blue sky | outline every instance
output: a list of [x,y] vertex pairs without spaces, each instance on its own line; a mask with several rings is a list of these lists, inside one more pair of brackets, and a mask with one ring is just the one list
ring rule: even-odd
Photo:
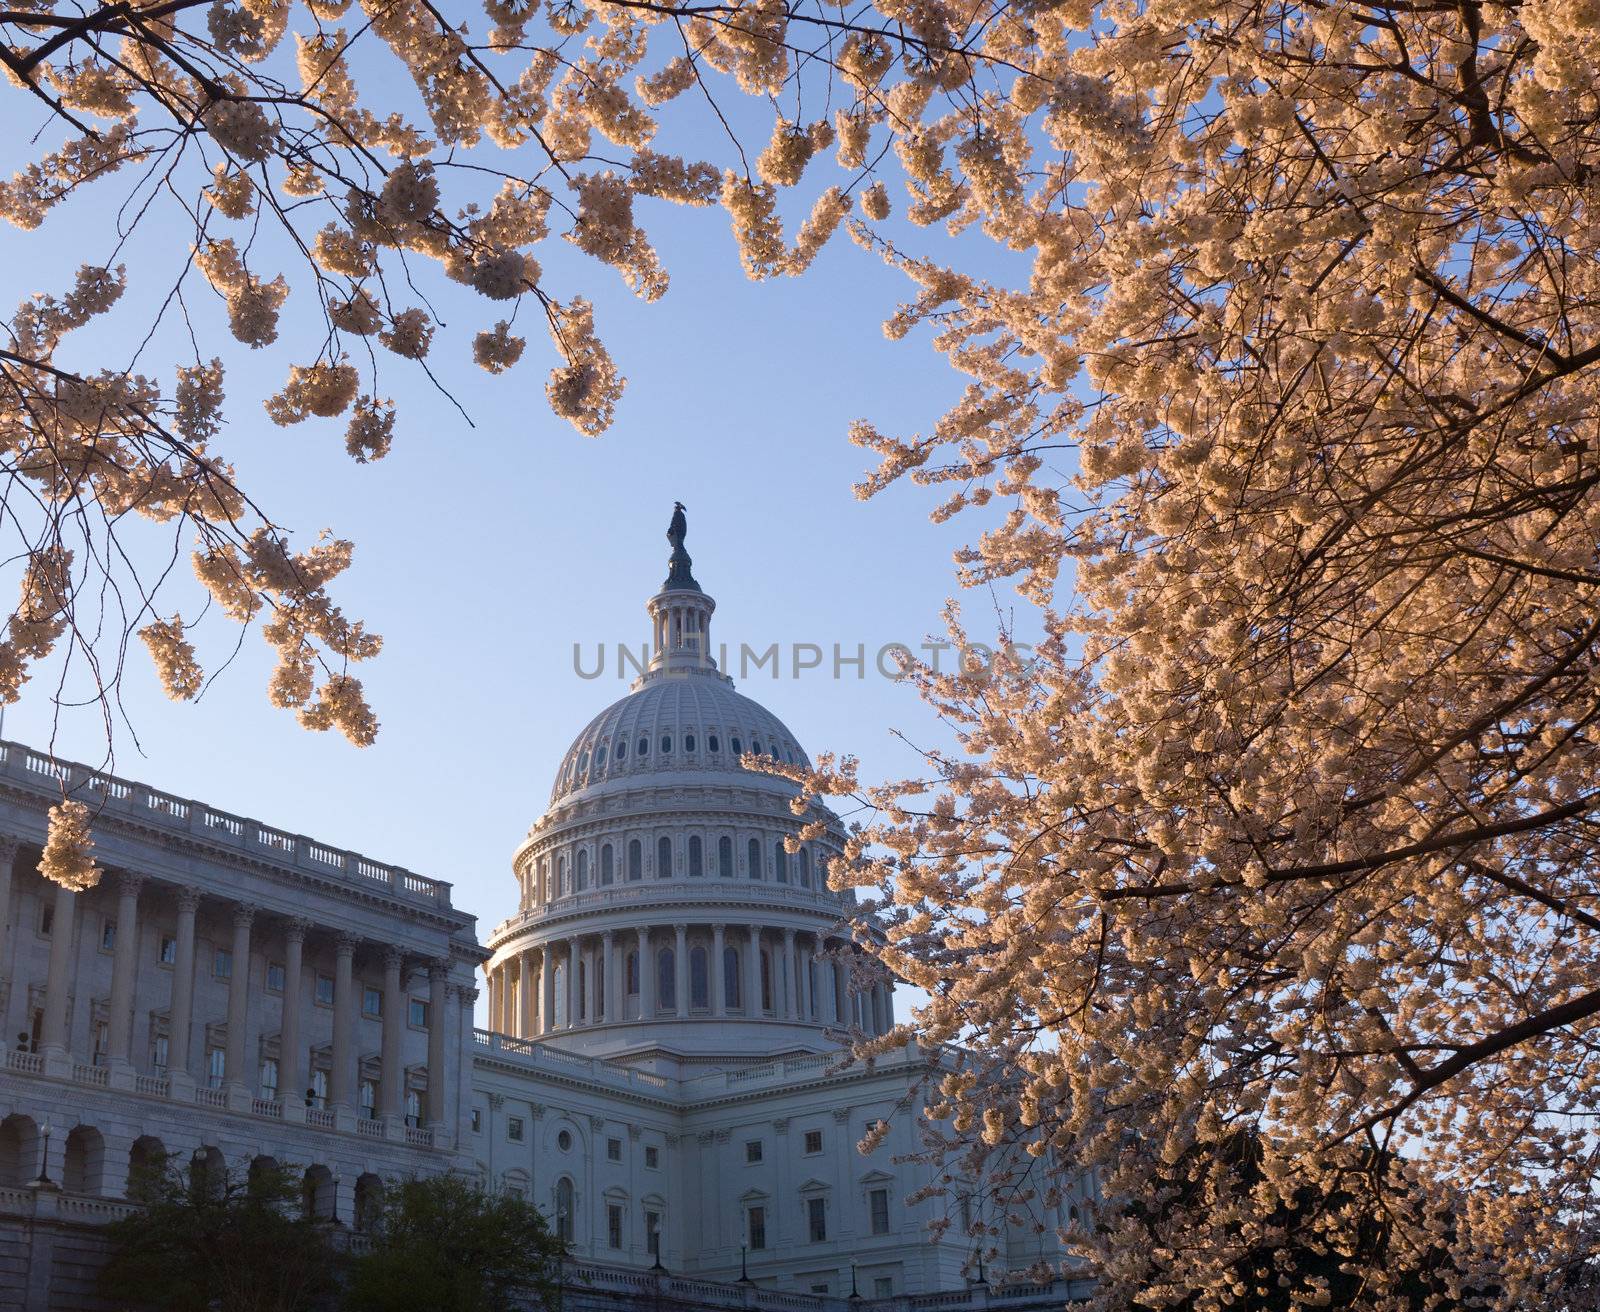
[[[728,643],[877,647],[939,634],[941,606],[954,589],[951,553],[978,525],[929,523],[935,493],[904,486],[862,504],[851,490],[871,458],[845,440],[849,420],[868,416],[890,431],[925,428],[957,393],[959,381],[924,340],[888,343],[879,327],[911,285],[840,235],[805,278],[757,285],[744,279],[722,212],[640,208],[673,281],[659,304],[635,302],[614,272],[574,252],[538,252],[558,296],[581,290],[595,301],[600,329],[630,384],[611,432],[591,441],[548,413],[542,389],[551,357],[542,327],[523,313],[530,346],[519,367],[495,379],[470,364],[470,335],[499,311],[425,272],[419,281],[444,318],[429,364],[471,417],[471,427],[413,366],[387,358],[382,385],[402,407],[393,454],[364,468],[345,457],[338,420],[275,429],[259,404],[279,383],[317,324],[292,307],[279,343],[254,354],[225,339],[221,308],[193,273],[184,285],[203,349],[229,360],[229,428],[219,443],[257,499],[305,540],[325,525],[358,543],[355,566],[335,587],[340,602],[386,637],[384,654],[360,671],[383,726],[377,745],[360,751],[336,735],[311,734],[265,700],[269,658],[254,634],[197,705],[173,705],[160,694],[141,647],[131,657],[123,701],[139,741],[119,726],[116,769],[122,774],[455,883],[457,901],[488,927],[515,908],[509,855],[541,810],[566,743],[627,686],[614,675],[586,681],[574,672],[573,648],[645,640],[644,601],[664,578],[671,502],[686,502],[697,578],[719,603],[714,633]],[[913,691],[868,671],[755,677],[738,685],[779,713],[809,749],[858,753],[867,778],[909,773],[916,764],[894,731],[926,743],[940,730]],[[65,290],[79,261],[106,258],[106,202],[127,190],[116,181],[68,204],[38,233],[1,232],[0,297],[12,302],[34,290]],[[85,368],[124,358],[183,265],[188,239],[166,224],[146,224],[127,246],[131,290],[111,319],[80,335],[63,360]],[[5,715],[5,737],[43,745],[52,730],[48,686],[37,680]],[[58,755],[99,760],[104,732],[93,707],[62,712],[55,741]],[[140,362],[163,378],[193,350],[171,319]],[[200,656],[210,671],[231,648],[231,629],[214,619],[199,631]],[[990,630],[1009,593],[965,597],[974,632]],[[172,602],[195,610],[185,566]]]

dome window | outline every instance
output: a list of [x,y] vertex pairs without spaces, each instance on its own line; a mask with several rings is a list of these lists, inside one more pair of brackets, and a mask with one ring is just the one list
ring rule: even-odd
[[600,769],[604,767],[607,755],[607,749],[605,745],[601,745],[596,751],[595,756],[595,765],[596,769]]
[[564,1152],[570,1151],[572,1144],[572,1137],[569,1131],[564,1129],[559,1133],[557,1141],[560,1150]]
[[665,734],[661,736],[660,745],[660,750],[662,754],[670,754],[673,749],[673,740],[670,734]]
[[742,755],[743,751],[741,741],[738,736],[734,736],[731,741],[732,752],[737,756]]
[[637,754],[642,757],[649,755],[650,746],[648,736],[641,736],[637,745]]
[[720,748],[718,735],[715,733],[708,735],[708,750],[713,753],[719,752]]
[[761,755],[762,751],[759,741],[753,739],[751,745],[751,753],[757,755]]
[[684,735],[684,750],[691,753],[696,750],[696,743],[695,736],[691,733]]
[[627,745],[625,741],[619,741],[616,750],[616,759],[620,761],[625,759],[627,754]]
[[580,775],[587,772],[589,763],[589,754],[587,750],[582,753],[579,761],[578,772]]

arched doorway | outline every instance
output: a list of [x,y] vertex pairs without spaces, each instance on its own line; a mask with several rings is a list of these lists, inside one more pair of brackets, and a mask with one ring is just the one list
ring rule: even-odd
[[105,1159],[105,1145],[101,1133],[93,1127],[81,1124],[74,1127],[66,1137],[62,1187],[68,1193],[99,1195],[103,1190]]
[[21,1186],[36,1177],[39,1169],[40,1137],[37,1125],[30,1117],[20,1114],[13,1114],[0,1121],[0,1185]]
[[335,1216],[335,1187],[333,1175],[327,1166],[315,1165],[305,1171],[302,1186],[302,1207],[304,1216],[316,1220],[332,1220]]
[[131,1200],[152,1197],[158,1190],[167,1166],[168,1154],[161,1140],[149,1135],[136,1139],[130,1148],[127,1195]]
[[380,1224],[384,1200],[384,1186],[380,1177],[372,1173],[364,1173],[356,1180],[354,1200],[354,1224],[357,1231],[370,1232]]

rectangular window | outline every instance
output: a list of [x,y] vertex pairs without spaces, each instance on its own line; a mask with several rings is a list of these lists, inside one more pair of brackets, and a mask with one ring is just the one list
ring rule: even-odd
[[163,934],[160,938],[158,957],[159,963],[165,965],[174,965],[176,958],[176,939],[173,935]]
[[105,1065],[109,1048],[109,1022],[99,1021],[94,1023],[93,1038],[93,1061],[95,1065]]
[[647,1242],[647,1254],[654,1258],[659,1258],[661,1251],[661,1218],[659,1213],[648,1209],[645,1213],[645,1223]]
[[760,1163],[763,1159],[763,1144],[761,1140],[746,1141],[745,1148],[745,1157],[747,1164]]
[[269,993],[281,995],[284,991],[286,980],[286,972],[283,963],[269,961],[266,972],[266,988]]
[[888,1234],[890,1230],[889,1191],[885,1188],[874,1188],[868,1194],[871,1234],[876,1235]]
[[614,1138],[608,1138],[606,1152],[608,1161],[619,1163],[622,1159],[622,1143],[620,1139]]
[[308,1089],[309,1096],[307,1100],[307,1105],[320,1109],[325,1109],[328,1095],[328,1072],[324,1069],[318,1069],[313,1071],[310,1085]]
[[167,1036],[159,1035],[152,1042],[152,1066],[158,1074],[165,1075],[168,1065],[169,1042]]
[[382,1012],[382,994],[380,989],[369,986],[363,986],[362,995],[362,1012],[364,1016],[371,1018],[381,1018]]
[[607,1205],[607,1222],[608,1246],[614,1250],[620,1250],[622,1246],[623,1208],[621,1204],[611,1203]]
[[645,1167],[649,1169],[659,1169],[659,1148],[653,1145],[647,1145],[644,1150]]
[[215,948],[213,959],[213,974],[215,978],[223,980],[231,980],[233,971],[233,959],[231,949]]
[[114,951],[116,935],[116,922],[107,916],[102,923],[100,942],[101,950],[109,952]]
[[409,1002],[409,1025],[414,1028],[425,1030],[428,1026],[428,1014],[429,1006],[427,1002],[421,999],[411,998]]
[[766,1246],[766,1222],[764,1206],[752,1206],[748,1208],[747,1219],[748,1246],[753,1251],[764,1250]]
[[811,1242],[824,1242],[827,1238],[826,1215],[826,1200],[820,1196],[807,1199],[808,1232]]
[[482,1120],[481,1109],[475,1108],[471,1112],[471,1129],[473,1133],[482,1133]]
[[324,1006],[333,1006],[335,994],[335,983],[332,977],[318,974],[315,980],[314,994],[316,1004]]
[[208,1087],[212,1089],[218,1089],[222,1087],[225,1077],[225,1050],[220,1048],[211,1048],[207,1054],[207,1071]]
[[523,1118],[514,1116],[508,1119],[508,1140],[515,1142],[522,1142],[524,1137],[524,1123]]
[[277,1096],[279,1080],[278,1064],[276,1060],[268,1058],[262,1060],[260,1072],[261,1097],[273,1100]]
[[50,936],[53,924],[54,906],[54,898],[40,898],[39,934],[44,937]]
[[822,1153],[823,1148],[823,1135],[821,1130],[814,1130],[805,1132],[804,1141],[804,1154],[811,1155]]
[[887,1298],[893,1296],[893,1277],[875,1277],[874,1282],[874,1298]]

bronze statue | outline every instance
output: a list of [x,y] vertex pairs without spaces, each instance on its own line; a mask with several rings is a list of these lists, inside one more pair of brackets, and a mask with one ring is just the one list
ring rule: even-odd
[[669,564],[669,574],[663,589],[691,589],[697,591],[701,590],[692,575],[692,560],[684,546],[684,540],[687,534],[685,508],[682,503],[674,501],[674,510],[666,535],[672,549]]

